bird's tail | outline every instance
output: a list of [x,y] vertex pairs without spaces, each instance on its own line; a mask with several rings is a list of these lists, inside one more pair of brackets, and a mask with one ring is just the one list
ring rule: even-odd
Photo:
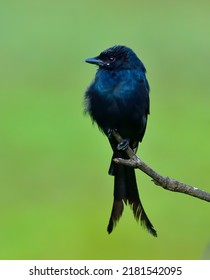
[[129,204],[133,212],[134,216],[137,221],[140,221],[141,225],[145,227],[153,236],[158,236],[152,224],[147,216],[145,212],[139,196],[136,180],[134,168],[122,165],[118,165],[112,161],[109,171],[109,174],[114,176],[114,200],[111,215],[107,229],[108,233],[111,233],[116,224],[119,220],[122,215],[124,207],[124,203]]

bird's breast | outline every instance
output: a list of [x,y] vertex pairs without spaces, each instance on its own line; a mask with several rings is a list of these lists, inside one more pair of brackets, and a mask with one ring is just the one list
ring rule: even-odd
[[96,75],[95,84],[95,88],[99,95],[104,95],[104,98],[109,98],[113,100],[117,98],[125,99],[127,97],[131,97],[136,85],[136,79],[133,78],[133,74],[132,72],[127,70],[122,70],[124,71],[104,71],[103,75]]

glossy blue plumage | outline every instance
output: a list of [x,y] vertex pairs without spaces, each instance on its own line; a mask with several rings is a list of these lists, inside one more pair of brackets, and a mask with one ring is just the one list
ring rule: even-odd
[[135,54],[134,58],[138,61],[134,63],[135,68],[130,67],[122,68],[107,69],[102,67],[98,69],[94,80],[86,92],[85,99],[86,97],[86,111],[88,111],[92,118],[106,134],[108,129],[117,129],[123,138],[129,138],[133,141],[141,141],[145,131],[147,116],[149,113],[149,86],[145,76],[145,68]]
[[[125,139],[129,142],[130,147],[136,150],[138,143],[142,141],[145,132],[149,110],[149,85],[145,76],[146,70],[143,64],[132,50],[124,46],[115,46],[104,51],[97,57],[87,59],[86,62],[100,66],[96,73],[95,78],[85,93],[85,111],[89,113],[93,121],[97,123],[100,129],[108,136],[110,131],[114,129]],[[156,233],[144,210],[139,197],[136,181],[134,169],[130,167],[118,165],[112,161],[108,174],[115,176],[114,193],[114,201],[111,215],[107,231],[111,233],[114,226],[121,216],[123,211],[123,202],[131,204],[135,218],[141,222],[148,230],[152,234],[156,237]],[[113,157],[127,158],[125,150],[119,150],[119,146],[115,139],[111,136],[109,139],[113,152]]]

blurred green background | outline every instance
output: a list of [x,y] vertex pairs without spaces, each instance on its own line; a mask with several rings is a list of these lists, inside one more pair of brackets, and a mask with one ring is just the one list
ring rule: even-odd
[[98,54],[103,50],[116,44],[123,44],[132,48],[144,62],[148,72],[147,76],[151,87],[151,112],[145,137],[138,153],[143,160],[160,173],[210,192],[210,82],[210,36],[209,32],[210,20],[210,1],[146,1],[133,0],[129,1],[63,0],[10,1],[2,0],[0,4],[0,193],[0,259],[197,259],[210,258],[210,204],[186,195],[169,192],[155,186],[148,176],[137,170],[139,190],[147,213],[158,232],[158,238],[154,238],[137,224],[130,209],[126,207],[122,218],[112,234],[108,236],[106,229],[112,205],[113,187],[113,178],[106,175],[112,154],[107,140],[83,113],[83,94],[94,76],[96,68],[84,63],[84,59]]

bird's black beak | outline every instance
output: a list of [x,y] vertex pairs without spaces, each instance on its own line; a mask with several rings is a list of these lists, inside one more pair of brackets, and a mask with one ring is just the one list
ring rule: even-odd
[[104,62],[100,59],[98,57],[94,57],[92,58],[88,58],[84,61],[88,63],[97,65],[102,66],[104,65]]

